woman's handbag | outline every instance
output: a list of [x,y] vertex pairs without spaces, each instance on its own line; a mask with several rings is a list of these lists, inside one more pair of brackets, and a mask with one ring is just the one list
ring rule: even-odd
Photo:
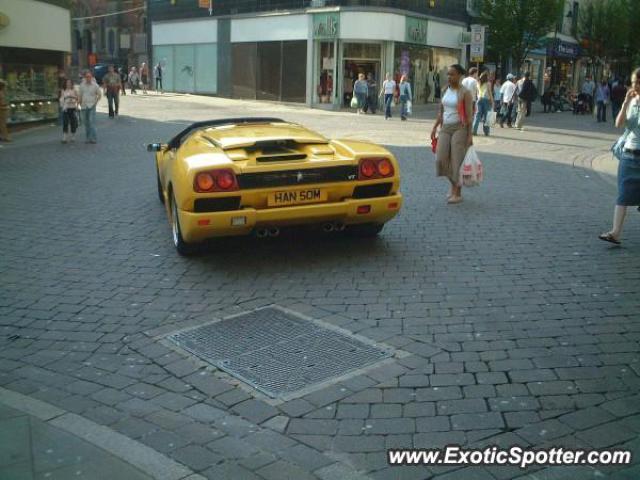
[[483,166],[473,146],[470,146],[467,150],[464,160],[460,168],[458,186],[470,187],[477,186],[483,181]]
[[624,145],[630,132],[630,129],[625,129],[624,133],[620,136],[618,140],[612,145],[611,150],[613,155],[616,159],[621,160],[624,154]]
[[408,114],[412,114],[412,102],[411,100],[407,100],[406,103],[406,113]]
[[354,95],[351,100],[350,104],[351,108],[357,109],[358,107],[359,109],[359,103],[357,97]]

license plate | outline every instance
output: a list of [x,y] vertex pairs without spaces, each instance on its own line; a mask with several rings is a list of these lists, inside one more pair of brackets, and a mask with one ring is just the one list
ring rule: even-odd
[[322,202],[327,201],[327,191],[319,188],[310,188],[305,189],[286,191],[280,191],[269,194],[268,199],[268,206],[273,207]]

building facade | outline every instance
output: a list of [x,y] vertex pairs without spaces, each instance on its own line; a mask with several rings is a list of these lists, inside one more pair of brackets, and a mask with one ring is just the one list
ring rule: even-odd
[[352,95],[353,83],[359,73],[371,74],[379,87],[387,71],[397,79],[406,74],[412,84],[416,104],[434,101],[440,84],[446,82],[445,67],[463,60],[466,52],[460,42],[462,32],[467,30],[466,1],[459,0],[414,2],[406,1],[315,1],[311,0],[271,1],[215,1],[215,8],[209,10],[208,0],[150,0],[149,9],[153,63],[163,66],[164,89],[180,92],[212,94],[234,98],[259,99],[302,103],[323,108],[338,108],[349,104]]
[[147,34],[147,13],[145,0],[70,0],[72,12],[72,65],[78,70],[85,69],[98,63],[116,64],[122,66],[138,66],[142,63],[148,61]]
[[0,75],[7,83],[7,96],[10,105],[9,124],[55,119],[58,115],[58,78],[65,65],[65,60],[71,50],[69,3],[65,0],[0,0]]

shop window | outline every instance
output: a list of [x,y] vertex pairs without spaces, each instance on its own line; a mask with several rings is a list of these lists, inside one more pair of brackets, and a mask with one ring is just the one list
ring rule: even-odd
[[195,46],[195,91],[198,93],[209,93],[213,94],[217,92],[217,44],[201,44]]
[[54,65],[8,64],[4,64],[2,72],[7,83],[6,94],[10,109],[8,123],[20,123],[56,119],[58,114],[57,93],[58,67]]
[[319,75],[317,91],[317,101],[320,103],[332,103],[334,90],[335,74],[334,70],[335,64],[335,47],[334,42],[321,42],[319,45],[319,63],[317,71]]
[[257,44],[258,74],[258,86],[256,94],[257,99],[270,100],[280,100],[281,81],[286,72],[283,72],[282,65],[282,59],[281,42],[262,42]]
[[174,90],[179,92],[192,93],[194,92],[195,80],[195,54],[193,45],[179,45],[174,47],[174,58],[175,68],[174,72],[175,78],[175,85]]
[[235,98],[241,98],[256,99],[256,74],[257,52],[257,44],[252,41],[247,43],[238,43],[232,45],[232,96]]
[[282,43],[283,73],[281,99],[285,101],[304,103],[306,99],[306,77],[307,55],[307,41],[288,41]]
[[160,63],[163,70],[163,87],[165,91],[174,91],[174,47],[170,46],[155,46],[153,52],[153,56],[154,60],[153,64],[154,66]]

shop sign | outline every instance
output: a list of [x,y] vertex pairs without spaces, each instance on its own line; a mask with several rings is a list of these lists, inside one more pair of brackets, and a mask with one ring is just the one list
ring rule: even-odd
[[334,39],[339,37],[340,23],[340,16],[339,12],[332,12],[328,13],[317,13],[313,15],[313,37],[316,39]]
[[413,17],[406,17],[406,30],[405,41],[408,43],[413,43],[418,44],[427,45],[427,20]]
[[2,29],[10,25],[10,21],[9,17],[5,14],[1,12],[0,13],[0,29]]
[[471,62],[479,63],[484,61],[485,37],[485,27],[482,25],[473,24],[475,25],[471,25],[471,33],[470,52]]
[[579,56],[579,46],[576,44],[569,43],[558,39],[548,47],[548,55],[552,57],[571,58],[575,58]]

